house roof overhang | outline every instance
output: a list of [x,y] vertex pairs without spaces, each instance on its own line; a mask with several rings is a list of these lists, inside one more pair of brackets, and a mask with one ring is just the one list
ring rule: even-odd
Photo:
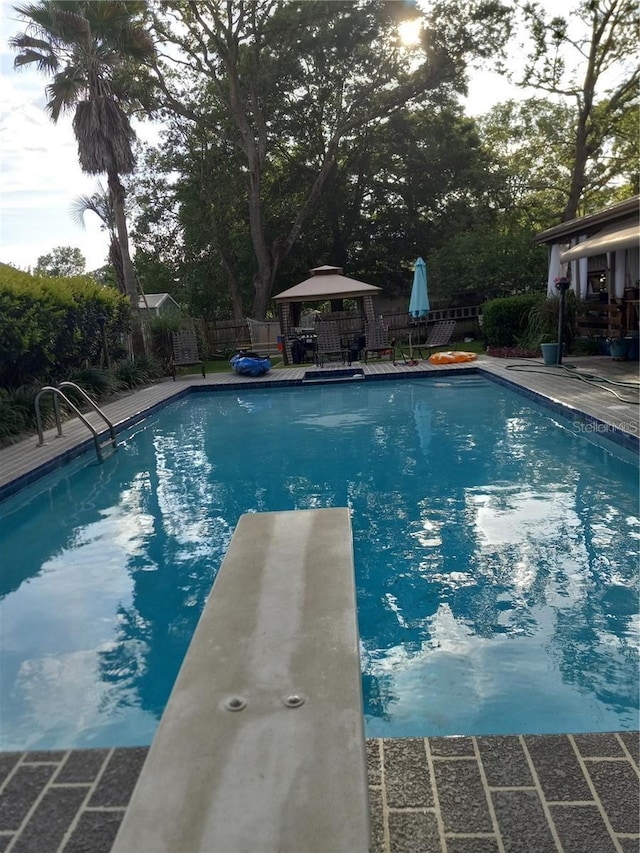
[[636,195],[630,198],[590,215],[574,219],[560,224],[537,234],[534,238],[534,242],[551,244],[558,243],[569,243],[574,238],[581,236],[591,237],[606,227],[627,220],[626,224],[630,224],[634,216],[637,222],[639,207],[640,195]]
[[629,248],[640,246],[640,222],[628,220],[601,229],[591,237],[565,250],[560,252],[560,262],[564,263],[586,257],[590,257]]

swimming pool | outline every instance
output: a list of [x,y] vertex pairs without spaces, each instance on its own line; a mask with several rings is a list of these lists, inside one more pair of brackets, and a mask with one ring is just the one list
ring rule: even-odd
[[367,735],[397,736],[613,730],[637,727],[638,681],[637,555],[639,534],[637,468],[618,451],[597,447],[521,396],[478,377],[433,379],[193,395],[160,411],[126,433],[120,452],[100,468],[88,456],[53,474],[1,505],[2,581],[1,750],[149,744],[239,514],[243,512],[348,505],[352,508]]

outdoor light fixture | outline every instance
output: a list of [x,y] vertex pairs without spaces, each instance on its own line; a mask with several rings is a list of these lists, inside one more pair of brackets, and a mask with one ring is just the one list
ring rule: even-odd
[[565,277],[560,277],[555,280],[555,285],[559,293],[560,300],[559,304],[558,323],[558,331],[557,340],[558,344],[557,365],[562,365],[563,338],[563,334],[566,292],[571,287],[571,280]]

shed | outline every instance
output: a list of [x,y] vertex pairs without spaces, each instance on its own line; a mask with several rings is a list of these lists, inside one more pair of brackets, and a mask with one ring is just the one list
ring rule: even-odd
[[361,299],[366,322],[374,322],[376,317],[372,298],[383,290],[379,287],[344,276],[342,267],[323,265],[310,270],[311,277],[273,297],[278,306],[281,330],[286,345],[284,349],[285,361],[289,363],[291,356],[289,343],[293,330],[298,324],[296,319],[299,314],[299,304],[306,302],[321,302],[329,300],[333,301],[348,298]]
[[140,313],[142,319],[154,319],[158,317],[177,316],[180,312],[180,306],[172,296],[168,293],[151,293],[139,297],[138,302],[138,306]]

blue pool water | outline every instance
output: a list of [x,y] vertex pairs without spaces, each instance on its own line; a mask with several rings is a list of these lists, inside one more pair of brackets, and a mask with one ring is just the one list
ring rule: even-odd
[[124,434],[119,452],[100,467],[89,454],[0,505],[0,641],[0,750],[149,744],[236,522],[243,512],[349,505],[352,510],[367,735],[376,736],[574,732],[637,728],[638,714],[638,470],[621,451],[602,449],[515,393],[478,377],[353,384],[193,395],[163,409]]

